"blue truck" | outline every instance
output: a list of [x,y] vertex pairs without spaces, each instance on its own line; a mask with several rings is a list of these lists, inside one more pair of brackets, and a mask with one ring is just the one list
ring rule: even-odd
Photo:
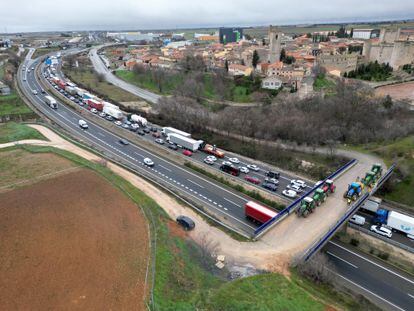
[[374,223],[385,225],[391,228],[391,229],[405,233],[410,236],[414,236],[414,217],[409,216],[404,214],[393,211],[391,211],[384,209],[378,209],[374,218]]

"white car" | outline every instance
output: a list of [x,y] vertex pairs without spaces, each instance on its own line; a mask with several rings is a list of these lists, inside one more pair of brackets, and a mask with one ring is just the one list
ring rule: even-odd
[[118,126],[121,126],[122,124],[122,122],[120,121],[115,121],[114,124]]
[[294,198],[298,195],[297,194],[294,190],[290,190],[286,189],[287,190],[283,190],[282,193],[284,195],[290,198]]
[[206,159],[208,159],[214,162],[218,161],[217,160],[217,158],[215,156],[211,155],[209,156],[207,156]]
[[85,121],[81,119],[81,120],[78,121],[79,126],[83,129],[87,129],[88,128],[88,124],[85,122],[87,121]]
[[365,217],[364,217],[356,214],[352,216],[349,220],[350,223],[352,223],[362,226],[364,225],[366,221]]
[[265,182],[275,184],[273,185],[278,185],[279,183],[279,181],[275,178],[265,178]]
[[149,158],[144,158],[143,162],[148,166],[154,166],[154,162]]
[[235,164],[239,164],[240,162],[238,158],[232,157],[234,158],[229,158],[229,161]]
[[98,112],[96,108],[92,108],[90,111],[95,114]]
[[38,91],[36,90],[32,90],[32,92],[34,95],[38,95]]
[[393,237],[392,236],[392,231],[389,229],[385,227],[378,225],[372,225],[370,228],[370,230],[380,235],[385,236],[389,238]]
[[223,160],[222,165],[230,165],[231,167],[232,163],[228,161],[224,161]]
[[100,112],[99,115],[101,117],[106,117],[106,114],[104,112]]
[[291,184],[294,185],[296,185],[302,188],[305,188],[307,186],[305,182],[302,180],[291,180]]
[[213,165],[214,163],[214,161],[213,161],[207,157],[203,160],[204,162],[205,163],[209,165]]
[[295,184],[289,184],[288,186],[287,184],[287,188],[292,190],[298,193],[302,192],[302,189],[299,185]]
[[257,165],[251,164],[250,164],[246,166],[248,167],[246,168],[252,169],[250,170],[256,171],[256,172],[260,170],[260,169]]
[[250,173],[249,172],[249,169],[246,167],[239,167],[240,172],[246,174]]

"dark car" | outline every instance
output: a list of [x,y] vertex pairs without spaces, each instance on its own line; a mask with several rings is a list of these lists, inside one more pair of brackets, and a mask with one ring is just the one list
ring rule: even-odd
[[123,145],[129,145],[129,142],[125,139],[119,139],[119,143]]
[[145,135],[144,131],[142,129],[138,129],[137,132],[137,134],[142,136]]
[[172,149],[173,150],[178,150],[178,146],[175,144],[168,144],[168,148]]
[[143,129],[144,132],[148,134],[149,132],[150,134],[150,129],[146,127]]
[[161,136],[161,134],[160,133],[156,131],[157,132],[153,132],[152,136],[156,138],[160,138]]
[[274,178],[278,179],[280,177],[280,173],[279,172],[269,171],[267,173],[266,171],[266,176],[270,178]]
[[266,182],[262,184],[262,187],[271,191],[276,192],[277,190],[277,186],[274,184],[272,183]]
[[157,132],[157,128],[153,127],[151,127],[150,130],[152,132]]
[[195,225],[194,221],[190,218],[186,216],[178,216],[176,220],[178,224],[179,224],[186,230],[190,230],[194,229]]

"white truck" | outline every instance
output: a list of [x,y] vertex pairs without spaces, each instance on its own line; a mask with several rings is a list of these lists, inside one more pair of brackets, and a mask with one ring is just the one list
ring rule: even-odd
[[132,114],[130,118],[131,121],[138,123],[144,127],[146,127],[148,122],[147,123],[147,119],[138,115],[134,114]]
[[45,97],[45,101],[48,106],[54,109],[57,109],[58,107],[56,100],[52,97],[48,95],[46,96]]
[[410,217],[410,216],[393,211],[389,211],[387,221],[387,226],[391,227],[391,228],[407,234],[408,235],[414,235],[414,217]]
[[65,89],[65,91],[72,95],[78,94],[77,93],[77,92],[74,87],[70,86],[66,86]]
[[186,137],[175,133],[172,133],[168,134],[167,139],[168,141],[182,147],[182,148],[194,151],[198,150],[203,143],[203,141],[201,140],[195,140],[189,137]]
[[104,113],[111,116],[116,119],[119,120],[123,118],[124,116],[123,112],[116,107],[116,108],[106,105],[104,105],[103,110]]
[[171,127],[163,127],[161,132],[164,136],[168,136],[170,134],[176,134],[181,135],[181,136],[190,138],[191,136],[191,134],[185,132]]
[[373,197],[372,197],[366,201],[361,207],[363,209],[371,212],[376,213],[379,208],[379,207],[381,203],[381,199],[377,199]]

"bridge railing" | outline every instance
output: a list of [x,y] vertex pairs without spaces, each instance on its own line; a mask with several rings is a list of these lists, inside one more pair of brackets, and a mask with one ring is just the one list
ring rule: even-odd
[[[280,212],[274,217],[267,222],[263,224],[258,228],[254,232],[256,238],[260,237],[263,234],[268,230],[274,225],[275,225],[296,210],[297,206],[301,201],[304,198],[312,193],[322,185],[320,184],[316,185],[310,190],[295,200]],[[353,159],[336,171],[323,180],[322,183],[329,179],[334,179],[338,177],[357,163],[357,159]]]
[[390,177],[393,172],[395,168],[395,164],[393,164],[386,173],[379,180],[374,188],[369,192],[367,192],[361,197],[348,209],[343,217],[332,227],[325,233],[323,237],[313,244],[305,253],[302,260],[306,261],[310,259],[331,237],[345,222],[345,221],[349,220],[352,216],[365,201],[378,190],[378,188],[382,186],[385,181]]

